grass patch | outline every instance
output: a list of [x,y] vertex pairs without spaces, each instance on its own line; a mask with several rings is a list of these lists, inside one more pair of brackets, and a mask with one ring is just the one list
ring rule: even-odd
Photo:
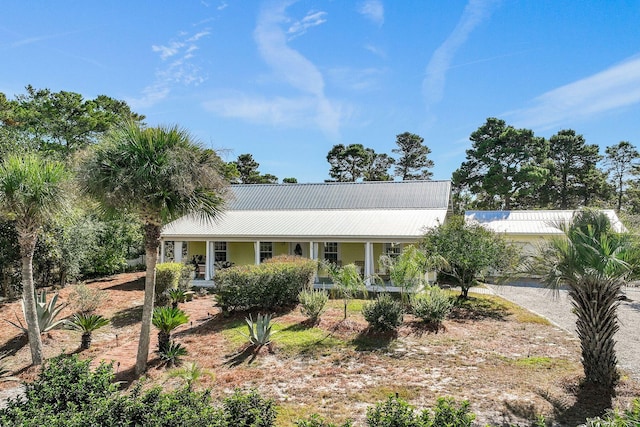
[[[291,323],[287,324],[276,319],[272,321],[272,341],[278,349],[290,354],[313,353],[321,353],[329,349],[343,346],[345,343],[327,332],[321,329],[314,327],[309,328],[302,324]],[[240,346],[248,343],[248,328],[244,319],[238,319],[230,322],[221,332],[226,339],[236,346]]]
[[389,396],[396,396],[406,401],[410,401],[416,397],[424,393],[424,389],[416,386],[394,385],[379,385],[355,393],[351,396],[353,400],[360,402],[376,403],[386,401]]
[[562,369],[570,367],[571,365],[568,361],[564,359],[554,358],[542,356],[530,356],[516,359],[511,361],[515,366],[534,369]]

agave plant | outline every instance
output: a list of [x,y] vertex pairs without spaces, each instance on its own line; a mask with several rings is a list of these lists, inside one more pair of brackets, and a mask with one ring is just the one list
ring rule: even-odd
[[249,332],[249,334],[245,335],[250,341],[251,345],[260,347],[271,343],[271,336],[277,332],[272,332],[271,315],[269,314],[266,315],[258,314],[256,321],[254,322],[251,315],[245,319]]
[[80,313],[74,315],[71,321],[67,322],[68,327],[71,329],[82,332],[80,349],[89,349],[92,339],[92,332],[108,324],[110,320],[100,315],[92,314]]
[[[65,320],[55,320],[66,305],[62,304],[57,305],[58,294],[54,295],[48,303],[45,290],[39,293],[34,291],[34,297],[36,301],[36,308],[39,330],[42,333],[49,331],[65,323]],[[7,322],[26,333],[29,331],[22,323],[19,318],[17,318],[18,324],[8,320],[6,320]],[[24,314],[25,309],[23,300],[22,305]]]
[[154,309],[152,320],[152,324],[159,330],[158,335],[158,348],[159,352],[163,352],[168,348],[170,341],[170,333],[179,326],[188,322],[189,318],[185,312],[177,308],[169,307],[158,307]]

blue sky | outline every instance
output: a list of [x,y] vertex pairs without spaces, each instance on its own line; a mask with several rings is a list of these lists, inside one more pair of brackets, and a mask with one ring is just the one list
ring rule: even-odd
[[316,183],[329,178],[326,154],[336,144],[360,143],[377,151],[391,154],[397,134],[407,131],[421,135],[432,152],[434,179],[448,179],[465,158],[469,135],[489,117],[500,117],[513,126],[533,129],[538,136],[549,137],[561,129],[573,129],[601,148],[626,140],[640,147],[640,0],[502,0],[442,0],[403,1],[363,0],[235,1],[231,0],[175,1],[33,1],[4,2],[0,19],[0,91],[10,97],[23,92],[26,85],[82,93],[87,99],[102,94],[127,101],[136,112],[146,115],[148,124],[177,124],[188,129],[207,146],[219,150],[225,161],[250,152],[260,164],[260,172]]

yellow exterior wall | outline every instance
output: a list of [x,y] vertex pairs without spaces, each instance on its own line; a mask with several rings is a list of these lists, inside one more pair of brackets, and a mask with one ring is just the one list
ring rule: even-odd
[[234,265],[250,265],[255,263],[254,246],[254,242],[227,242],[227,250],[228,260],[234,263]]
[[343,266],[349,264],[355,263],[355,261],[364,262],[365,256],[365,252],[364,243],[339,243],[338,246],[339,256]]
[[200,255],[205,257],[206,253],[206,242],[202,241],[190,241],[186,243],[188,247],[188,252],[187,259],[182,261],[190,262],[193,256]]

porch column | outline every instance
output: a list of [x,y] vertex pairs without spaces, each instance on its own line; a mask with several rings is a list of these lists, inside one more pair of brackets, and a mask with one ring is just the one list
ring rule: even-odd
[[205,245],[205,275],[204,279],[207,280],[211,280],[212,275],[211,274],[211,268],[212,264],[211,259],[211,255],[212,251],[210,249],[211,245],[211,241],[206,240]]
[[366,285],[372,285],[371,277],[373,274],[372,262],[373,258],[373,253],[372,246],[371,242],[365,242],[365,250],[364,269],[363,273],[365,278]]
[[260,241],[255,241],[254,244],[254,263],[257,265],[261,264],[260,263]]
[[[309,256],[311,260],[317,261],[318,257],[318,244],[313,242],[314,241],[310,241],[309,244]],[[318,267],[315,271],[314,276],[314,283],[318,281]]]
[[161,240],[160,249],[160,263],[164,263],[165,261],[165,243],[167,243],[163,240]]
[[175,241],[174,244],[174,262],[181,263],[182,261],[183,242],[181,241]]

